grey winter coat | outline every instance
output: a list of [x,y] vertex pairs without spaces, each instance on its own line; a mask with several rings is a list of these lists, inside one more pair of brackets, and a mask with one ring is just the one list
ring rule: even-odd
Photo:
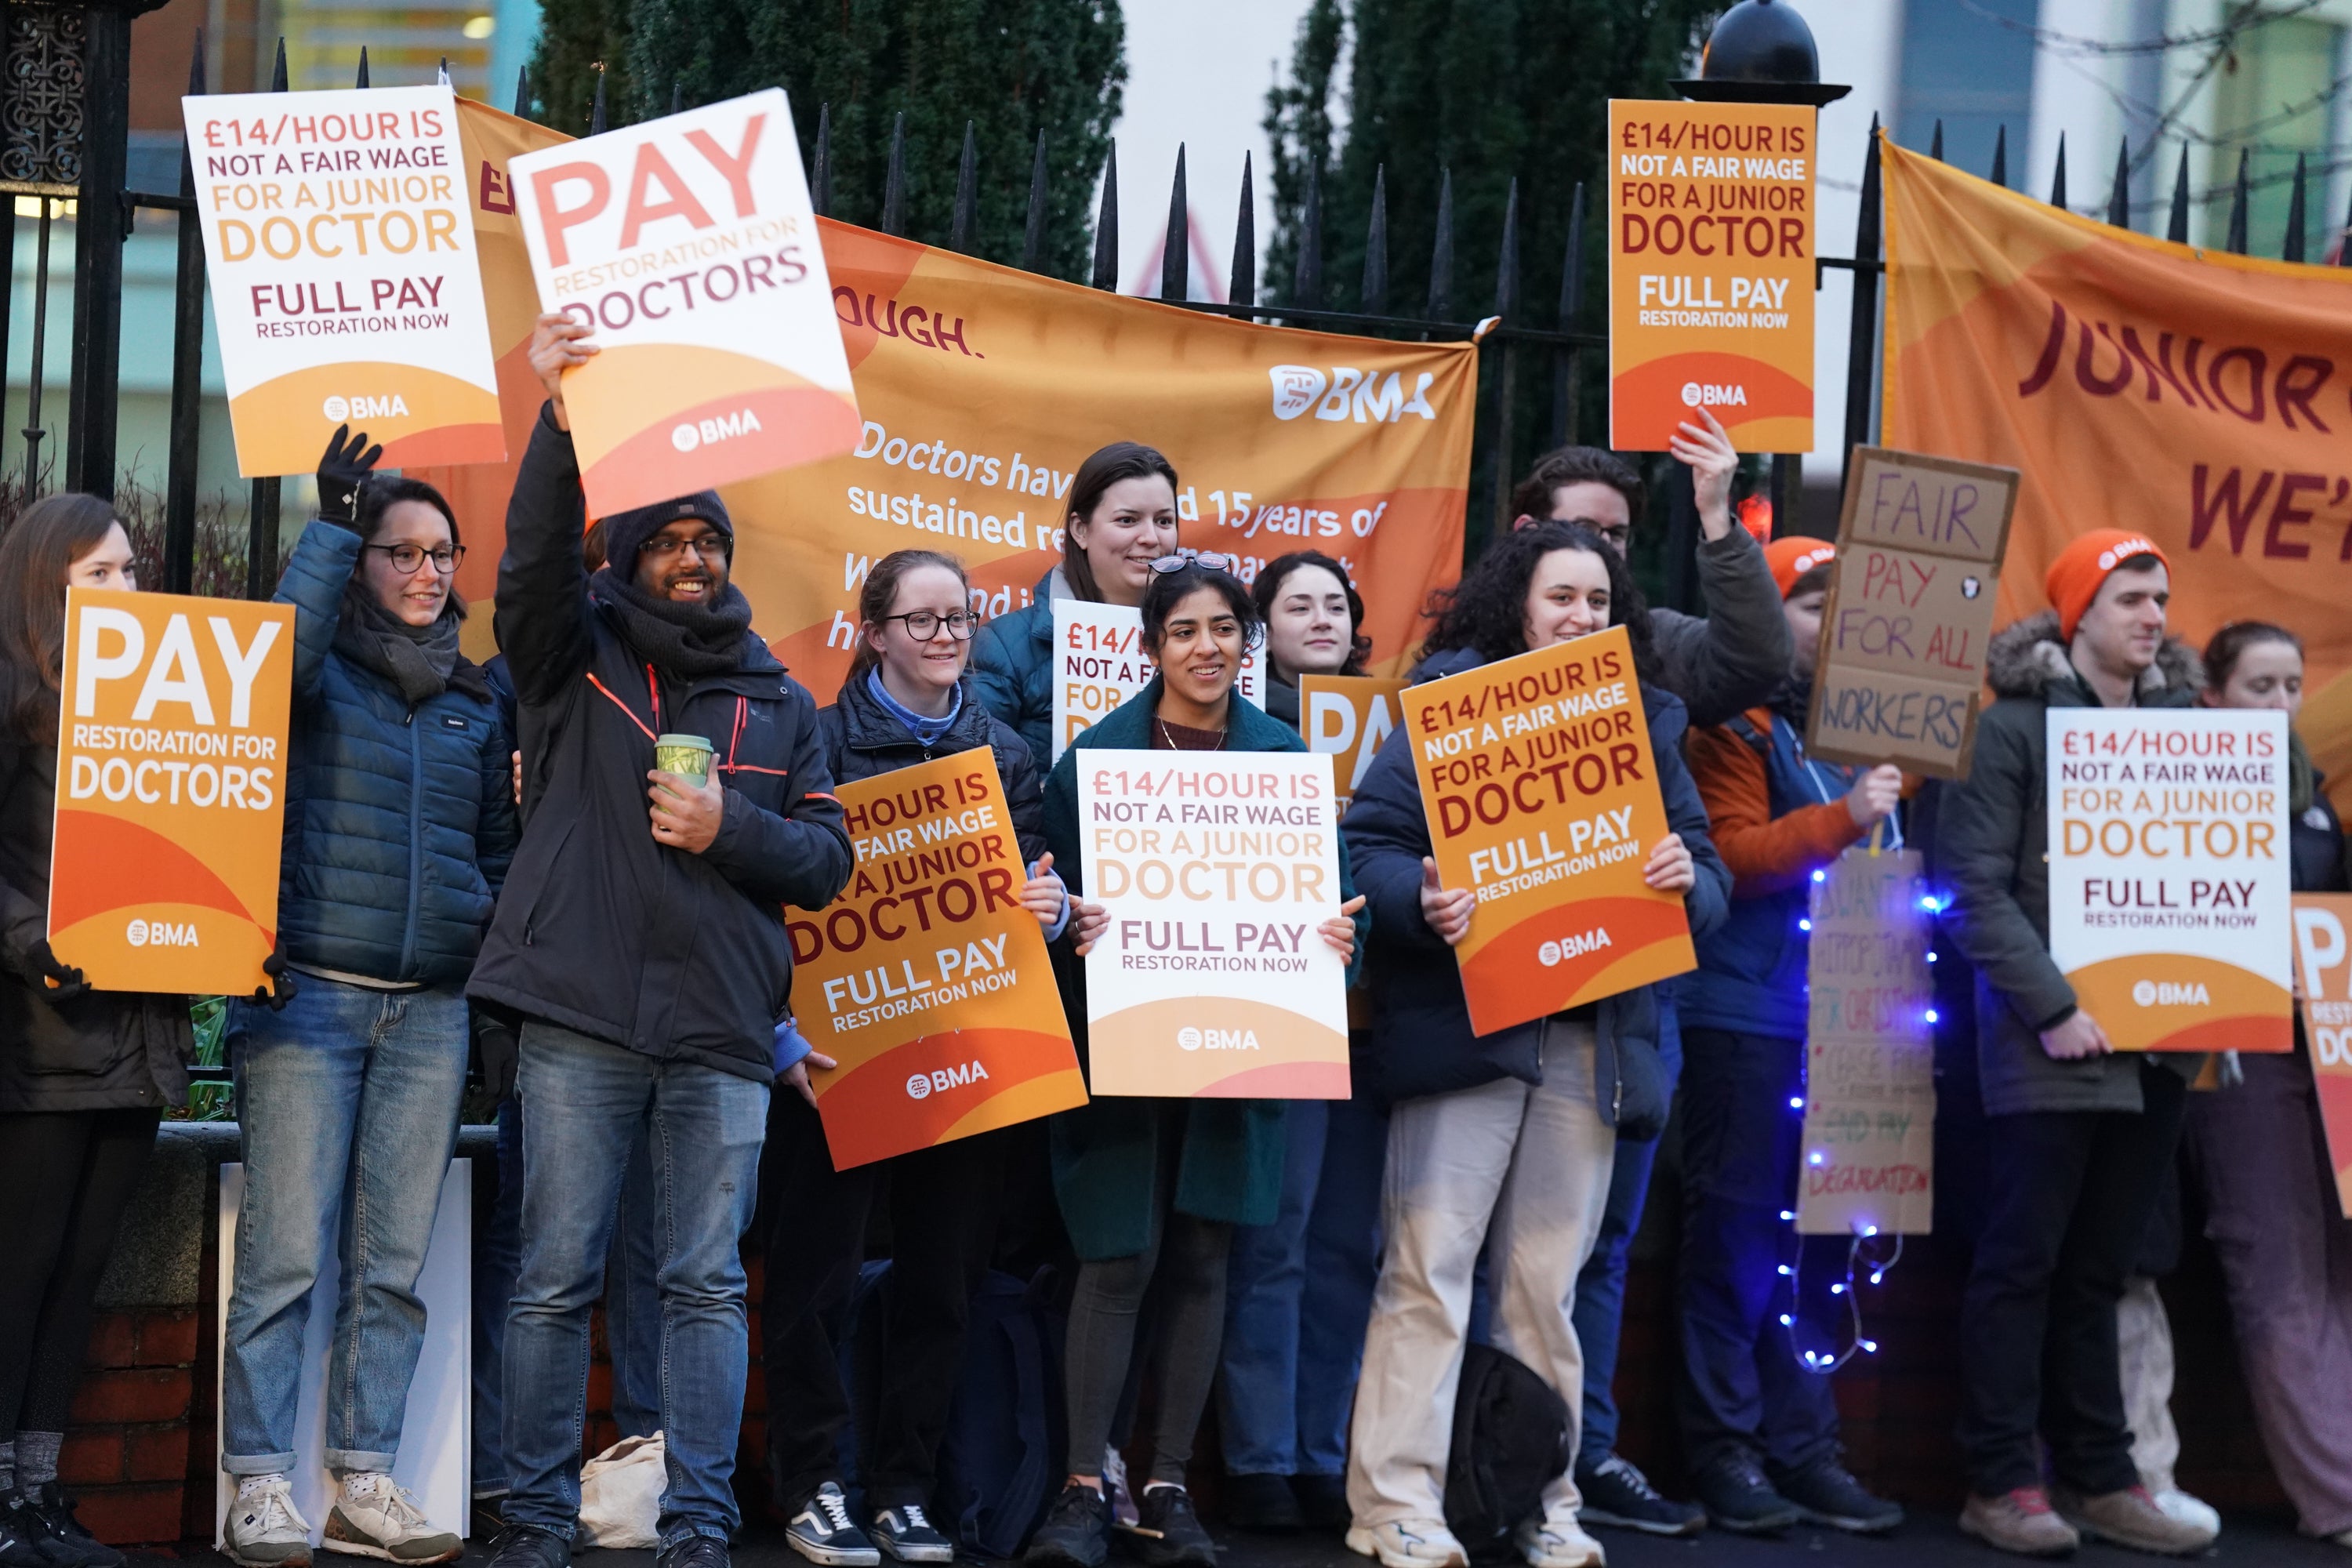
[[[2038,1035],[2074,1012],[2076,996],[2049,952],[2045,713],[2052,707],[2098,707],[2099,700],[2071,666],[2053,613],[2044,612],[1998,633],[1989,646],[1988,681],[1998,698],[1979,720],[1970,773],[1944,795],[1934,850],[1936,870],[1953,900],[1944,923],[1977,972],[1978,1051],[1984,1110],[1990,1116],[2042,1111],[2141,1111],[2141,1057],[2130,1052],[2074,1061],[2054,1060],[2042,1050]],[[2203,681],[2197,654],[2179,639],[2168,639],[2139,683],[2138,706],[2173,708],[2189,706]],[[2204,1058],[2195,1054],[2166,1054],[2152,1059],[2192,1078]]]
[[1691,729],[1721,725],[1748,709],[1769,703],[1790,666],[1792,648],[1779,592],[1759,544],[1745,529],[1735,526],[1722,541],[1701,540],[1696,551],[1698,576],[1708,613],[1699,617],[1662,607],[1650,610],[1651,625],[1660,666],[1659,685],[1684,701]]

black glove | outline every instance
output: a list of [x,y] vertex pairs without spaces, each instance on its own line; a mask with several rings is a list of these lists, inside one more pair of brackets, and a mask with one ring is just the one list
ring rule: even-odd
[[472,1016],[473,1070],[488,1097],[496,1102],[514,1097],[519,1067],[519,1041],[512,1028],[478,1005]]
[[369,446],[366,432],[351,435],[349,424],[340,425],[320,459],[317,474],[320,518],[348,527],[355,519],[358,495],[383,453],[382,445]]
[[250,998],[252,1005],[268,1006],[274,1012],[280,1012],[296,994],[297,986],[280,951],[274,952],[263,961],[262,969],[270,981],[269,984],[257,987]]
[[64,964],[57,959],[47,940],[44,938],[28,949],[19,969],[28,984],[47,1001],[54,1003],[72,1000],[87,994],[90,988],[80,968]]

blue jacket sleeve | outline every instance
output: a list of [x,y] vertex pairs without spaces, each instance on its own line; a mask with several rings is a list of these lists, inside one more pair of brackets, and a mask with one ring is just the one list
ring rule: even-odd
[[1366,894],[1369,927],[1391,942],[1450,952],[1423,918],[1420,901],[1423,859],[1432,850],[1408,731],[1401,725],[1384,742],[1351,801],[1341,825],[1341,839],[1349,855],[1355,890]]
[[762,808],[740,791],[728,787],[719,833],[704,854],[706,860],[746,896],[762,902],[786,903],[806,910],[823,910],[845,887],[854,868],[853,854],[826,761],[814,702],[805,690],[793,682],[790,707],[798,731],[790,773],[793,790],[782,815]]
[[[975,637],[971,648],[970,677],[974,691],[995,720],[1019,731],[1022,697],[1020,670],[1009,644],[1015,638],[1025,638],[1026,616],[1008,616],[982,626]],[[1034,760],[1038,767],[1045,767],[1047,759],[1039,756]]]
[[272,602],[289,605],[295,609],[294,661],[291,694],[298,705],[316,698],[339,623],[342,597],[360,556],[362,542],[355,531],[322,519],[314,519],[307,525],[287,563]]
[[508,510],[505,552],[500,561],[496,595],[498,636],[517,695],[523,704],[542,704],[579,677],[588,667],[593,646],[585,567],[582,552],[586,514],[577,459],[570,434],[555,427],[549,407],[543,406],[518,471]]

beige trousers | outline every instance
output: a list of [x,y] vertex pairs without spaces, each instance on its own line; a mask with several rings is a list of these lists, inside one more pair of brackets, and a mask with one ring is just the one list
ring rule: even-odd
[[[1357,1525],[1444,1519],[1444,1487],[1475,1267],[1490,1234],[1495,1346],[1534,1370],[1566,1399],[1572,1453],[1581,1397],[1582,1353],[1570,1317],[1577,1277],[1593,1247],[1608,1197],[1616,1137],[1594,1106],[1594,1037],[1590,1024],[1548,1023],[1540,1088],[1511,1079],[1402,1103],[1392,1112],[1383,1198],[1386,1247],[1373,1303],[1352,1423],[1347,1495]],[[1570,1469],[1546,1489],[1546,1515],[1573,1510],[1580,1501]]]
[[2174,1469],[2180,1451],[2179,1436],[2169,1408],[2175,1373],[2174,1347],[2167,1314],[2155,1279],[2135,1275],[2128,1279],[2117,1307],[2119,1371],[2127,1423],[2133,1437],[2132,1459],[2145,1487],[2154,1494],[2175,1488]]

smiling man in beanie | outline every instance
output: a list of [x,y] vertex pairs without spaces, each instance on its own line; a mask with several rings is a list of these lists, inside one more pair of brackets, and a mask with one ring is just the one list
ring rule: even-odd
[[[809,698],[751,631],[749,603],[729,582],[734,529],[718,496],[705,491],[604,519],[607,564],[591,577],[583,565],[583,501],[561,376],[594,352],[573,322],[541,317],[530,356],[550,394],[514,484],[498,588],[498,630],[519,697],[526,829],[468,994],[521,1014],[518,1092],[527,1109],[520,1269],[504,1345],[505,1445],[512,1479],[495,1568],[562,1568],[576,1525],[589,1327],[625,1168],[641,1125],[647,1131],[661,1238],[662,1419],[668,1467],[659,1524],[659,1568],[727,1568],[729,1537],[740,1521],[730,1483],[745,1386],[749,1342],[739,1240],[752,1215],[778,1023],[786,1016],[793,961],[781,905],[823,908],[847,881],[853,861]],[[656,768],[656,736],[698,735],[710,745],[703,779]]]
[[[1979,721],[1971,770],[1943,802],[1935,867],[1950,889],[1949,930],[1978,973],[1979,1072],[1996,1157],[1989,1163],[1985,1218],[1961,1311],[1965,1405],[1959,1433],[1971,1474],[1961,1529],[2005,1550],[2033,1555],[2064,1553],[2085,1533],[2144,1551],[2179,1554],[2203,1549],[2215,1531],[2167,1514],[2139,1483],[2120,1383],[2116,1311],[2175,1148],[2197,1056],[2116,1055],[2099,1019],[2083,1009],[2049,951],[2045,715],[2051,707],[2187,707],[2200,681],[2196,654],[2166,635],[2169,562],[2145,535],[2111,528],[2079,536],[2052,563],[2044,586],[2053,609],[2014,625],[1991,639],[1987,679],[1999,698]],[[2056,1487],[2044,1490],[2036,1430],[2046,1444]]]

